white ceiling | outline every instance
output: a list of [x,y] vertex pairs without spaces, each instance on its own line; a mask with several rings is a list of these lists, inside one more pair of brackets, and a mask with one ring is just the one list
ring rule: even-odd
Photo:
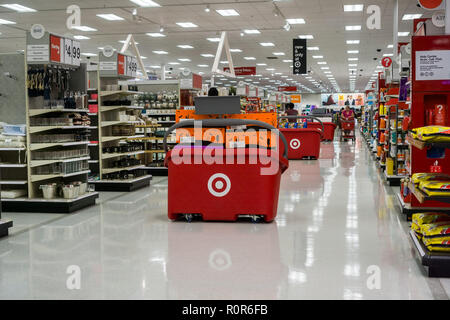
[[[187,67],[194,72],[204,72],[205,77],[209,76],[214,58],[202,58],[203,53],[215,54],[218,45],[205,39],[209,37],[218,37],[221,31],[228,31],[231,48],[241,49],[243,53],[233,53],[234,66],[254,66],[258,63],[267,63],[264,67],[257,66],[257,72],[263,78],[247,77],[247,79],[259,82],[259,85],[270,84],[266,78],[278,80],[288,84],[300,83],[311,89],[317,89],[303,76],[292,76],[291,63],[282,62],[283,59],[292,59],[292,39],[302,34],[312,34],[315,40],[308,40],[308,46],[318,46],[320,51],[308,51],[308,68],[313,71],[312,76],[318,82],[322,81],[325,88],[333,88],[317,61],[326,61],[342,92],[350,91],[348,56],[358,57],[358,78],[355,89],[363,91],[384,53],[392,53],[392,49],[387,49],[387,45],[393,43],[393,0],[286,0],[282,1],[258,0],[239,1],[165,0],[155,0],[162,7],[142,8],[127,0],[90,1],[80,0],[76,2],[82,9],[81,24],[95,28],[97,32],[74,32],[66,28],[67,7],[75,3],[73,0],[27,0],[6,0],[1,3],[18,3],[39,11],[31,13],[18,13],[0,6],[0,18],[15,21],[16,25],[0,25],[0,53],[25,49],[25,33],[34,24],[39,23],[44,25],[48,31],[60,34],[86,35],[91,40],[81,40],[83,52],[98,53],[98,47],[110,45],[118,49],[122,48],[118,40],[125,40],[127,35],[131,33],[139,44],[140,54],[148,58],[143,61],[147,66],[173,62],[182,63],[171,67],[177,72],[178,68]],[[408,13],[424,13],[426,17],[431,14],[416,6],[418,0],[400,0],[400,31],[412,31],[412,21],[402,21],[401,17]],[[368,30],[366,26],[367,15],[365,11],[370,4],[379,5],[382,11],[382,30]],[[307,24],[292,25],[290,31],[284,31],[285,18],[304,18]],[[108,21],[95,16],[100,13],[113,13],[124,18],[124,21]],[[343,4],[365,4],[363,12],[344,12]],[[224,17],[215,12],[216,9],[235,9],[241,15],[230,17]],[[161,24],[164,28],[165,38],[152,38],[146,35],[147,32],[158,32]],[[198,28],[183,29],[175,22],[191,22],[197,24]],[[240,35],[243,29],[258,29],[262,33],[257,35]],[[345,25],[362,25],[362,31],[345,31]],[[277,60],[267,60],[274,52],[285,52],[286,56],[281,57]],[[137,8],[142,21],[132,20],[132,8]],[[345,40],[360,40],[360,45],[347,45]],[[273,42],[276,47],[262,47],[259,42]],[[182,44],[192,45],[195,49],[181,49],[176,46]],[[166,50],[169,55],[155,55],[154,50]],[[282,14],[277,17],[273,14],[276,5]],[[347,50],[359,50],[359,54],[352,55],[347,54]],[[256,57],[256,61],[248,61],[243,58],[248,56]],[[311,55],[323,55],[324,59],[313,59]],[[179,58],[188,58],[192,62],[179,62]],[[208,3],[212,10],[208,13],[204,10]],[[199,68],[198,64],[207,64],[209,68]],[[409,37],[400,37],[400,41],[409,41]],[[266,68],[275,68],[275,71],[267,71]]]

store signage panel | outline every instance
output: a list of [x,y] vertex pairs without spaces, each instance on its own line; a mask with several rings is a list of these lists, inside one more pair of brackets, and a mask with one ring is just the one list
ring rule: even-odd
[[118,74],[121,75],[126,75],[126,60],[124,55],[118,53],[117,58]]
[[52,62],[61,63],[61,61],[64,57],[62,50],[61,41],[64,40],[57,36],[51,35],[50,38],[50,61]]
[[293,73],[296,74],[306,74],[307,72],[307,40],[305,39],[293,39]]
[[[256,67],[236,67],[234,68],[235,72],[235,75],[238,76],[243,76],[256,75]],[[226,72],[230,72],[230,68],[228,67],[224,67],[224,71]]]
[[184,78],[180,79],[180,89],[193,89],[193,78],[191,77],[187,78]]
[[415,72],[416,80],[420,81],[439,80],[450,80],[450,50],[435,50],[431,51],[416,51],[416,60],[415,62],[416,68]]
[[278,91],[281,92],[295,92],[297,91],[297,87],[295,86],[280,86],[279,88],[278,86]]
[[36,45],[27,45],[27,62],[48,62],[49,60],[49,45],[47,44],[38,44]]
[[64,39],[64,63],[67,64],[71,65],[72,63],[72,40],[70,39]]
[[301,95],[291,95],[291,103],[301,103]]
[[103,71],[116,71],[117,69],[117,63],[113,61],[104,61],[100,62],[100,70]]
[[203,82],[202,81],[202,76],[196,74],[192,74],[193,82],[193,88],[198,89],[202,89]]
[[72,43],[72,65],[79,66],[80,66],[81,56],[81,46],[80,42],[73,40]]

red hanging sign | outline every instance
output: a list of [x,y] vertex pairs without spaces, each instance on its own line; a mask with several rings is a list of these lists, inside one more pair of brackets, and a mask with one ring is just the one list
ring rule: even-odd
[[125,56],[121,54],[119,54],[117,55],[118,73],[120,75],[125,75],[125,69],[126,71],[125,64]]
[[50,35],[50,59],[52,62],[56,62],[60,63],[61,62],[61,58],[63,55],[62,49],[63,51],[63,49],[61,45],[61,38],[53,35]]
[[[235,72],[236,77],[237,76],[241,76],[256,75],[256,67],[236,67],[234,68]],[[224,67],[224,71],[226,72],[230,72],[230,68],[228,67]]]
[[444,0],[419,0],[419,3],[424,9],[433,10],[442,8],[444,3]]
[[281,92],[295,92],[297,91],[297,87],[295,86],[280,86],[282,87],[278,87],[278,91]]
[[389,57],[385,57],[382,59],[382,63],[383,67],[388,68],[392,65],[392,59]]

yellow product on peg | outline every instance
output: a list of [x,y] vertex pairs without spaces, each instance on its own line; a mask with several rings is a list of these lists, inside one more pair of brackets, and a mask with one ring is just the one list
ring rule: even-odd
[[386,163],[386,171],[388,176],[393,176],[394,174],[394,160],[391,158],[387,158]]

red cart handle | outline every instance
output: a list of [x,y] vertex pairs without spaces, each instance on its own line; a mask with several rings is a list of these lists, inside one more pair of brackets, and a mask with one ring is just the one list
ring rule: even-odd
[[318,118],[317,117],[309,116],[281,116],[277,118],[279,119],[277,120],[284,119],[309,119],[316,120],[321,124],[322,128],[321,134],[321,138],[323,138],[323,137],[325,130],[323,122]]
[[217,127],[238,126],[251,125],[274,131],[280,137],[282,141],[285,146],[283,157],[288,159],[288,144],[286,139],[282,133],[278,129],[267,123],[255,120],[235,119],[206,119],[204,120],[186,120],[178,123],[169,128],[166,132],[164,137],[163,144],[164,149],[167,153],[168,149],[167,144],[167,139],[170,133],[178,128],[187,127],[193,127],[196,122],[200,121],[203,127]]

